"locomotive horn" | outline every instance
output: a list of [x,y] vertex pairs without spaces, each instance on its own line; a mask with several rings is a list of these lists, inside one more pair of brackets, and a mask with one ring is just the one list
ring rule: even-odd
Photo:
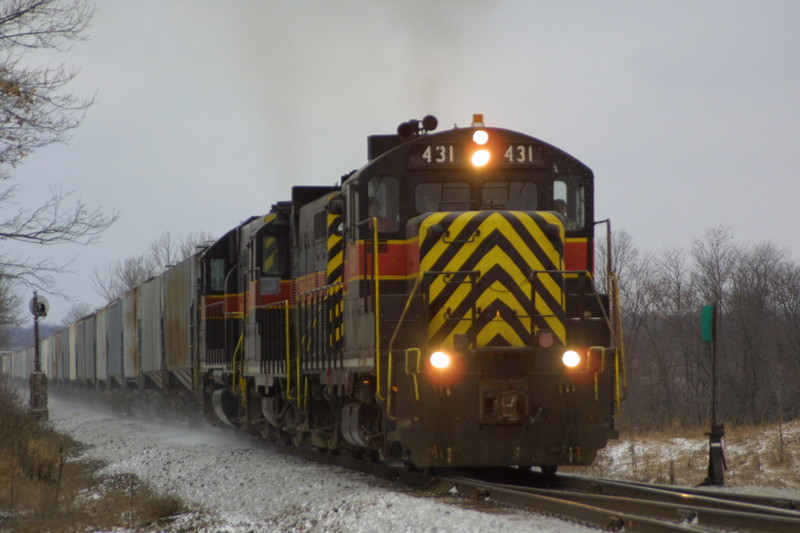
[[409,138],[417,134],[419,129],[418,126],[417,121],[412,119],[411,121],[401,123],[398,127],[397,132],[399,136],[405,138]]
[[402,123],[398,126],[397,131],[398,135],[404,138],[408,138],[419,135],[419,134],[434,130],[438,125],[438,121],[434,115],[427,115],[420,121],[414,118]]
[[438,121],[436,117],[432,115],[426,115],[422,120],[422,126],[423,130],[427,131],[431,131],[435,129],[438,125]]

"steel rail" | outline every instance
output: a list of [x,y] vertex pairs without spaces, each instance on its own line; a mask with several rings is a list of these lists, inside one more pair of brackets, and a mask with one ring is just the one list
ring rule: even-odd
[[537,511],[560,518],[612,531],[639,532],[670,532],[709,531],[684,520],[677,521],[651,516],[642,516],[640,512],[621,512],[617,509],[613,509],[570,499],[570,494],[562,491],[548,491],[517,486],[478,481],[470,478],[451,478],[454,485],[460,494],[467,496],[473,494],[476,498]]
[[[625,531],[656,531],[693,530],[710,531],[722,529],[741,531],[789,532],[800,531],[800,512],[770,506],[729,500],[724,493],[713,496],[687,493],[679,490],[664,490],[639,484],[587,478],[574,479],[569,477],[560,476],[552,479],[552,485],[560,487],[547,489],[475,480],[471,478],[456,478],[453,482],[458,484],[459,491],[485,490],[492,499],[502,498],[506,503],[536,507],[563,516],[573,516],[601,527],[614,528],[615,524],[606,517],[617,516],[624,522]],[[591,520],[584,508],[566,506],[565,501],[602,511],[593,511]],[[563,502],[557,508],[543,498],[549,498]],[[533,496],[532,503],[525,505],[525,494]],[[508,490],[517,493],[509,503]],[[562,485],[571,485],[568,490]]]
[[[730,492],[708,488],[698,487],[680,487],[672,485],[656,484],[651,484],[633,481],[625,481],[624,483],[628,485],[635,485],[662,490],[723,499],[731,501],[735,501],[769,507],[791,510],[800,510],[800,500],[777,496],[749,494],[745,493]],[[595,478],[590,481],[597,483],[618,483],[618,481],[606,479],[599,479]],[[569,475],[563,479],[582,479],[582,477]],[[558,479],[562,479],[561,475]]]
[[688,488],[595,478],[588,478],[573,476],[558,476],[553,485],[559,488],[614,496],[640,498],[644,496],[651,500],[677,504],[691,501],[694,506],[773,515],[800,519],[800,512],[795,510],[798,502],[788,499],[772,498],[724,492],[714,492]]

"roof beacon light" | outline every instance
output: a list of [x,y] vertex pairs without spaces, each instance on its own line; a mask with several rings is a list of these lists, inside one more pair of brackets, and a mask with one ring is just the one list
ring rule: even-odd
[[472,127],[483,127],[485,126],[484,121],[483,114],[481,113],[475,113],[477,114],[473,114]]

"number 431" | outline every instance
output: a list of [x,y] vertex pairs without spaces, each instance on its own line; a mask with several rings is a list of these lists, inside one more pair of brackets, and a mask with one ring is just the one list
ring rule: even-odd
[[504,155],[505,160],[512,163],[533,163],[537,154],[533,145],[509,145],[509,146]]

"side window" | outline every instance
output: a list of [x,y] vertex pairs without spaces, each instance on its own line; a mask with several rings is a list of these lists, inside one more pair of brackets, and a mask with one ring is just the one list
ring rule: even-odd
[[399,186],[397,178],[390,176],[380,176],[382,177],[371,178],[368,184],[368,203],[367,218],[377,218],[378,228],[379,232],[395,232],[399,227]]
[[500,182],[491,182],[484,185],[481,191],[481,208],[488,209],[531,210],[537,209],[537,187],[535,183],[528,181],[502,181]]
[[262,261],[261,272],[262,276],[281,276],[284,272],[284,260],[280,240],[277,236],[268,235],[262,238]]
[[349,185],[346,185],[345,193],[347,196],[347,201],[345,205],[347,225],[347,238],[351,243],[357,234],[356,229],[358,221],[356,215],[359,196],[357,192],[357,187]]
[[470,209],[471,205],[470,197],[471,193],[468,183],[464,182],[450,182],[444,183],[438,182],[418,183],[414,190],[414,202],[415,208],[418,213],[458,210],[465,210]]
[[565,228],[568,230],[578,230],[583,229],[585,222],[585,198],[582,181],[576,179],[569,181],[555,180],[553,187],[553,209],[561,214],[565,220]]
[[210,289],[213,291],[224,291],[225,289],[224,285],[225,275],[225,261],[221,258],[210,259]]

